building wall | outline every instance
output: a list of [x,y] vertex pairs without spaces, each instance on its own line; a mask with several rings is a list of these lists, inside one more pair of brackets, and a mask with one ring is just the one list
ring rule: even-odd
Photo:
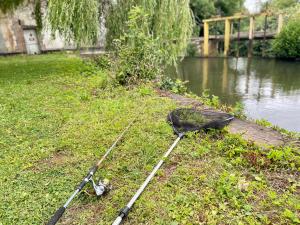
[[10,53],[14,52],[17,53],[21,53],[26,51],[24,42],[23,31],[21,27],[19,24],[18,20],[14,19],[15,18],[5,17],[7,18],[0,17],[0,54],[3,53]]
[[35,26],[35,21],[32,14],[33,10],[33,4],[28,4],[30,5],[19,7],[15,12],[11,13],[4,14],[0,12],[0,38],[0,50],[0,54],[11,53],[25,53],[26,49],[23,32],[23,25],[30,26]]
[[[23,30],[28,28],[33,29],[36,27],[36,22],[34,16],[34,5],[33,0],[28,0],[27,3],[19,7],[13,12],[4,15],[0,10],[0,54],[23,53],[27,53]],[[55,38],[53,38],[50,31],[44,28],[38,36],[39,43],[39,47],[41,51],[61,50],[69,50],[76,49],[76,46],[72,43],[66,43],[56,32]],[[97,45],[90,47],[96,48],[100,48],[104,47],[105,37],[105,30],[103,22],[100,26],[101,34],[100,39]],[[41,12],[44,18],[47,12],[47,0],[42,0],[41,5]],[[43,27],[47,27],[46,23]],[[42,21],[45,23],[45,19]]]
[[7,51],[6,46],[4,42],[5,40],[4,39],[4,35],[3,37],[2,33],[0,29],[0,52],[4,52]]

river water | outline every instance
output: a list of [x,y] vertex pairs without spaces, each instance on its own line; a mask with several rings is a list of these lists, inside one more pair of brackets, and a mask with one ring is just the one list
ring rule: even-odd
[[256,119],[265,119],[278,126],[291,131],[296,131],[300,132],[300,62],[280,61],[282,60],[254,58],[250,59],[246,58],[185,58],[179,66],[178,71],[170,70],[170,76],[190,81],[187,85],[190,91],[200,96],[205,89],[209,90],[209,93],[219,96],[222,103],[233,105],[237,102],[243,103],[246,115],[251,118]]

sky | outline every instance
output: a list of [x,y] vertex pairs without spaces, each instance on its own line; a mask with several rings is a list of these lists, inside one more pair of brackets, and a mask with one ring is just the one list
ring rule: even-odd
[[261,2],[265,2],[267,0],[246,0],[244,6],[245,4],[245,7],[251,12],[249,13],[254,13],[259,11],[259,6]]

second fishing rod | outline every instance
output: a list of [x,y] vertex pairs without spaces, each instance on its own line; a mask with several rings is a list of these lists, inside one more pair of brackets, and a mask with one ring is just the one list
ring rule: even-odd
[[128,125],[118,137],[115,141],[96,164],[92,167],[73,193],[68,199],[63,206],[60,207],[51,218],[47,224],[48,225],[55,225],[62,216],[69,205],[79,192],[84,188],[87,183],[91,182],[97,196],[100,196],[104,194],[109,191],[110,187],[109,186],[109,181],[106,179],[97,183],[95,183],[93,179],[93,175],[96,173],[100,166],[107,157],[120,141],[123,137],[125,134],[136,120],[136,118],[135,117]]

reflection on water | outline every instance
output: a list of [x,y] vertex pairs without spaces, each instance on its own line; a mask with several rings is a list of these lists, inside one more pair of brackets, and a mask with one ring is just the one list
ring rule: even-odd
[[247,116],[254,118],[262,118],[266,119],[274,124],[292,131],[300,131],[300,62],[291,62],[268,59],[264,59],[252,58],[254,59],[241,58],[237,59],[233,58],[228,59],[224,58],[187,58],[179,65],[178,73],[174,70],[170,70],[170,76],[189,81],[188,86],[189,90],[199,95],[206,89],[209,89],[211,94],[219,96],[222,102],[233,105],[237,102],[243,102]]

